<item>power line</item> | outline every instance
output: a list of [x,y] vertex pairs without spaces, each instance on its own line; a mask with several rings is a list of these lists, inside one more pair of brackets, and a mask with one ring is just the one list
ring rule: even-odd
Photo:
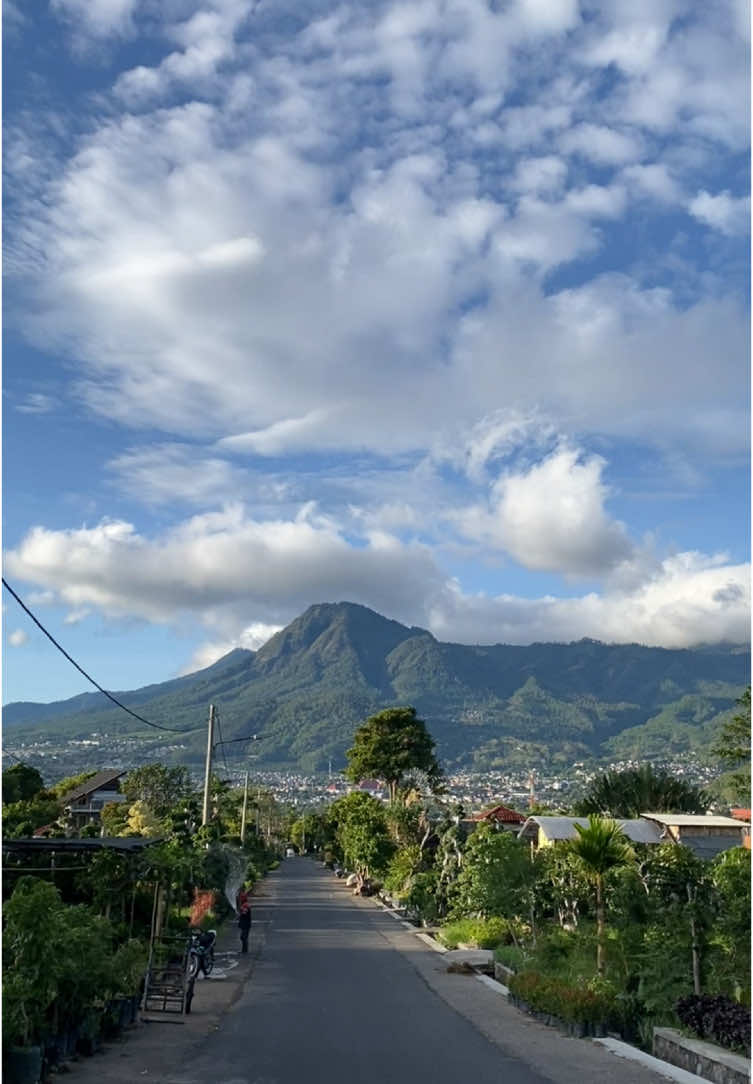
[[137,720],[149,726],[163,731],[175,733],[187,733],[200,728],[196,727],[184,729],[174,728],[154,723],[131,710],[104,688],[77,663],[42,624],[2,576],[2,584],[26,613],[44,634],[75,668],[108,699]]
[[222,746],[222,757],[226,773],[229,774],[230,772],[224,748],[225,743],[223,739],[220,714],[217,709],[215,715],[220,741],[216,745]]

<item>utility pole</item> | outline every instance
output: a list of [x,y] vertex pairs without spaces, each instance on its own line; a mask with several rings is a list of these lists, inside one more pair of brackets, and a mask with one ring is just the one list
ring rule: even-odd
[[215,712],[214,705],[210,704],[209,712],[208,729],[207,749],[206,756],[202,819],[202,827],[208,823],[209,815],[209,793],[211,766],[214,738],[214,728]]
[[247,770],[245,774],[244,791],[244,795],[242,808],[241,827],[240,833],[241,843],[243,844],[245,840],[246,820],[247,815],[248,793],[249,773]]

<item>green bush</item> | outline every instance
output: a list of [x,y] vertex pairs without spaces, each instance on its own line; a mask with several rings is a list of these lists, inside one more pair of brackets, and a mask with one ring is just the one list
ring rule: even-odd
[[550,1014],[568,1023],[576,1023],[588,1026],[599,1025],[608,1026],[617,1018],[617,1006],[614,991],[605,984],[574,985],[557,978],[547,976],[535,971],[525,971],[511,977],[509,984],[510,991],[514,998],[525,1003],[532,1011]]
[[496,947],[494,954],[495,960],[503,965],[516,971],[522,970],[530,958],[530,954],[524,949],[516,945],[511,945],[503,944]]
[[448,948],[455,948],[460,944],[468,944],[478,948],[493,948],[506,938],[509,928],[508,920],[495,916],[490,918],[471,918],[459,919],[442,927],[439,932],[439,937]]

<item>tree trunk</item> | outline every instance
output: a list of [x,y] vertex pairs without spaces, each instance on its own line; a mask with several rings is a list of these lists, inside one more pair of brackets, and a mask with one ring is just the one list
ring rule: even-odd
[[[689,921],[691,936],[691,943],[692,965],[694,993],[700,996],[701,992],[700,965],[700,958],[699,945],[697,935],[697,926],[695,918],[691,912]],[[694,903],[694,894],[691,890],[690,883],[686,885],[688,900],[691,905]]]
[[605,913],[603,897],[603,884],[601,876],[597,876],[596,883],[596,907],[597,929],[597,972],[600,978],[604,975],[605,957]]

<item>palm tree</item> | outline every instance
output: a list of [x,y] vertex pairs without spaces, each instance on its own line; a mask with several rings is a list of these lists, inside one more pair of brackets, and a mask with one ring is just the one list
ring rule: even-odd
[[635,818],[646,812],[703,813],[710,807],[711,799],[708,794],[684,780],[654,769],[650,763],[639,768],[620,771],[609,771],[594,779],[584,797],[576,806],[576,812],[581,815],[599,814],[622,818]]
[[605,957],[605,922],[604,877],[610,870],[627,864],[633,857],[633,852],[619,825],[613,820],[590,815],[588,827],[575,824],[578,837],[570,842],[570,849],[579,859],[583,866],[586,877],[595,885],[596,899],[597,943],[597,971],[599,976],[603,976]]

